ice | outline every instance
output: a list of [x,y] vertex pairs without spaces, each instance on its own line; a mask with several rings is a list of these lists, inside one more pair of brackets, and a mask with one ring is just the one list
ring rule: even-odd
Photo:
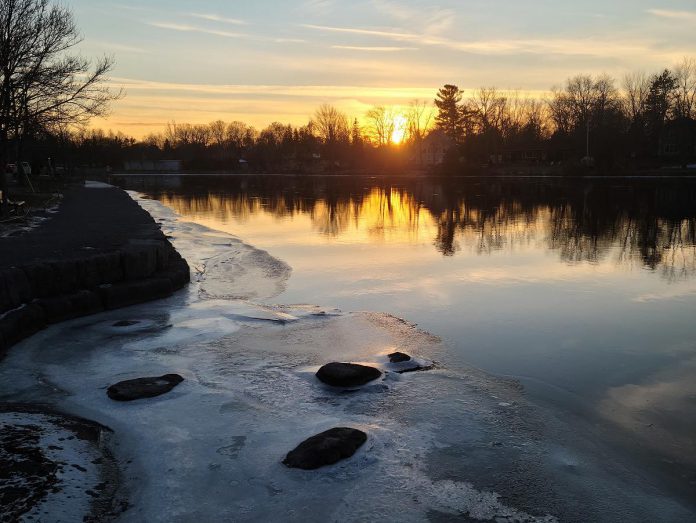
[[285,284],[291,273],[291,268],[284,262],[273,257],[267,252],[249,245],[237,238],[228,234],[217,232],[197,224],[179,221],[177,214],[157,201],[145,199],[135,192],[128,192],[146,210],[157,217],[166,236],[176,235],[176,247],[195,272],[194,279],[200,283],[198,291],[202,297],[247,300],[260,300],[274,297],[284,292]]
[[[163,225],[164,231],[200,275],[189,288],[171,298],[55,325],[14,347],[0,369],[0,398],[6,401],[40,401],[109,426],[114,432],[109,448],[122,467],[123,489],[129,493],[130,508],[119,517],[123,522],[220,521],[444,521],[461,518],[489,521],[620,521],[611,514],[620,514],[628,520],[688,521],[690,509],[665,496],[597,443],[582,438],[576,426],[569,426],[529,404],[519,383],[466,367],[452,365],[448,345],[439,338],[387,313],[343,312],[318,305],[268,305],[290,275],[289,267],[231,236],[183,222],[157,202],[137,198]],[[355,427],[368,433],[368,440],[352,458],[315,471],[299,471],[281,465],[286,453],[308,437],[336,426]],[[124,404],[109,400],[105,388],[119,380],[177,372],[186,379],[169,394]],[[382,369],[383,377],[353,392],[336,390],[317,381],[313,372],[330,361],[362,362]],[[396,350],[410,354],[418,366],[438,362],[430,371],[398,374],[399,365],[390,364],[386,355]]]

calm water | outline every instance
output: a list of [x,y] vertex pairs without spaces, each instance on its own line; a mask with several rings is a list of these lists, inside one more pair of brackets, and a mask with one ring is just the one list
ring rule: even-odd
[[451,349],[446,365],[472,364],[495,374],[519,378],[532,398],[541,404],[621,430],[651,451],[692,466],[696,457],[696,180],[629,179],[566,181],[556,179],[432,180],[332,177],[239,176],[229,177],[188,176],[160,177],[116,177],[115,182],[159,200],[189,220],[233,234],[287,262],[294,270],[285,292],[273,300],[279,303],[308,303],[354,310],[384,311],[409,320],[446,340]]

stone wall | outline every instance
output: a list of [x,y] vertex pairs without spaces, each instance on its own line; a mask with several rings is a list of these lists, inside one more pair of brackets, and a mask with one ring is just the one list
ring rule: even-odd
[[4,356],[7,349],[16,343],[53,323],[169,296],[175,291],[185,286],[190,281],[190,271],[187,263],[160,232],[162,239],[131,240],[124,246],[116,250],[61,260],[47,260],[26,265],[0,269],[0,359]]

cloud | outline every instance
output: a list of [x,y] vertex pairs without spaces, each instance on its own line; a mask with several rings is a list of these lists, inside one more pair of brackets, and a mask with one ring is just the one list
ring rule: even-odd
[[224,17],[216,14],[196,13],[188,13],[188,16],[209,21],[217,22],[235,25],[249,25],[246,21],[238,19]]
[[453,9],[431,8],[425,10],[407,6],[402,3],[394,2],[390,0],[372,0],[373,5],[379,10],[398,21],[419,28],[426,34],[438,35],[451,28],[456,20],[456,13]]
[[173,23],[167,22],[148,22],[147,24],[153,27],[182,32],[188,32],[205,34],[228,38],[243,39],[257,41],[279,43],[302,43],[306,40],[296,38],[268,37],[254,35],[246,33],[225,31],[186,24]]
[[375,36],[401,40],[416,40],[419,36],[419,35],[412,33],[395,32],[391,31],[353,28],[327,26],[308,24],[302,24],[301,26],[306,28],[320,31],[344,33],[362,35]]
[[235,33],[231,32],[199,27],[186,24],[182,24],[165,22],[149,22],[148,25],[158,28],[184,32],[191,32],[207,34],[224,37],[233,38],[246,38],[252,36],[242,33]]
[[355,51],[372,52],[396,52],[405,51],[416,50],[419,48],[411,47],[398,47],[360,46],[336,45],[332,45],[331,48],[334,49],[351,50]]
[[379,37],[399,42],[407,42],[427,46],[440,47],[473,54],[494,55],[534,54],[545,55],[594,56],[598,57],[617,56],[625,56],[644,57],[648,55],[666,56],[667,50],[652,49],[645,40],[637,41],[618,39],[590,37],[584,38],[554,38],[498,39],[464,41],[411,32],[380,29],[371,29],[303,24],[302,27],[318,31]]
[[114,77],[111,81],[131,91],[152,91],[185,92],[212,95],[229,96],[252,95],[258,97],[273,97],[308,98],[325,97],[335,99],[357,97],[384,99],[399,99],[407,101],[416,98],[431,98],[433,94],[433,87],[414,87],[410,86],[390,87],[377,87],[346,85],[335,86],[329,85],[229,85],[207,84],[177,83],[153,81]]
[[646,12],[654,16],[662,18],[675,19],[686,21],[696,21],[696,11],[683,11],[677,10],[655,9],[648,9]]
[[96,40],[92,40],[89,42],[93,45],[103,48],[109,52],[118,51],[127,53],[146,54],[150,54],[152,51],[149,49],[117,43],[105,41]]

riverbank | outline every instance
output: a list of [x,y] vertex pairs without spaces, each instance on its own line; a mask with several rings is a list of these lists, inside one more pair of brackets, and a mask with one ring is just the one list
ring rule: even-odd
[[48,218],[34,227],[9,237],[0,238],[0,359],[12,345],[53,323],[168,296],[185,285],[190,278],[188,265],[161,231],[154,219],[122,190],[101,183],[89,183],[69,188],[57,210]]

